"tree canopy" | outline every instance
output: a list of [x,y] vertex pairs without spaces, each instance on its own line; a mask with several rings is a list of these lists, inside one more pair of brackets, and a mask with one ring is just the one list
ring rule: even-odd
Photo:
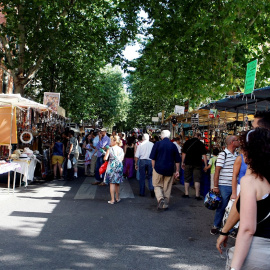
[[141,112],[138,117],[149,120],[163,109],[172,113],[174,105],[183,105],[185,100],[189,100],[191,105],[195,106],[210,99],[218,99],[229,93],[239,92],[243,88],[247,63],[257,58],[259,65],[257,75],[256,87],[265,86],[269,81],[270,60],[269,55],[269,40],[270,20],[268,14],[270,7],[269,1],[263,1],[255,2],[250,0],[246,1],[204,0],[167,0],[153,1],[149,0],[145,3],[144,8],[148,15],[147,41],[144,48],[141,52],[142,56],[131,64],[136,70],[129,76],[130,88],[132,95],[132,111]]
[[[258,59],[258,67],[256,87],[260,87],[269,83],[270,62],[269,57],[269,46],[270,20],[268,14],[270,3],[266,0],[259,1],[245,0],[234,1],[230,0],[102,0],[59,0],[2,0],[1,4],[2,12],[6,18],[6,22],[0,25],[0,52],[3,60],[1,66],[14,78],[15,92],[42,100],[43,92],[61,92],[61,104],[75,120],[101,119],[109,125],[124,125],[125,121],[129,126],[144,125],[151,122],[151,118],[161,111],[172,112],[175,105],[182,105],[188,99],[193,107],[213,99],[218,99],[229,93],[239,92],[243,88],[247,62]],[[141,57],[131,62],[124,60],[121,53],[127,43],[138,38],[137,33],[143,34]],[[134,68],[127,78],[129,100],[122,86],[123,82],[120,72],[107,64],[120,65],[123,69]],[[138,18],[140,10],[147,12],[148,18]]]
[[2,13],[6,15],[6,23],[0,25],[0,29],[1,53],[5,60],[3,64],[14,79],[16,93],[24,94],[26,85],[30,83],[43,64],[44,60],[50,59],[51,63],[55,64],[64,61],[68,58],[73,58],[73,54],[83,54],[84,58],[87,58],[93,69],[100,68],[100,59],[106,63],[112,62],[116,63],[120,60],[121,51],[126,43],[133,38],[137,30],[137,8],[132,1],[123,1],[115,0],[105,1],[95,0],[91,1],[83,0],[78,1],[74,0],[63,0],[59,1],[49,0],[17,0],[13,1],[1,0]]

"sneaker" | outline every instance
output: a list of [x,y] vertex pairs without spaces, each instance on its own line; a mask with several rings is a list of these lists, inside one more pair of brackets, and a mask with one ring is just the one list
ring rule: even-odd
[[190,198],[189,195],[184,194],[183,196],[182,194],[182,198]]
[[210,231],[210,234],[215,235],[217,235],[219,232],[219,228],[218,228],[214,226],[213,226]]
[[160,199],[160,201],[158,203],[157,209],[160,210],[162,210],[164,205],[164,199]]
[[198,198],[196,195],[195,199],[199,201],[201,201],[203,199],[199,196]]

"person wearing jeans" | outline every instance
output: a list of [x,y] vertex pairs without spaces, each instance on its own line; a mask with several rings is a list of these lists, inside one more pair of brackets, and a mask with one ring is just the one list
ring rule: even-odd
[[103,159],[106,152],[105,149],[108,149],[105,147],[109,147],[110,143],[110,139],[107,135],[106,132],[107,132],[106,128],[103,128],[100,130],[99,141],[96,146],[95,152],[97,152],[97,160],[95,170],[95,176],[96,182],[92,183],[92,185],[105,185],[107,184],[103,182],[104,176],[104,174],[100,175],[99,174],[99,169],[104,162],[104,160]]
[[[138,147],[136,151],[135,158],[135,169],[138,170],[139,168],[140,178],[139,182],[140,184],[140,196],[145,196],[145,185],[146,171],[147,173],[148,183],[148,187],[151,193],[151,197],[155,197],[154,189],[152,183],[152,167],[151,160],[149,157],[151,152],[154,145],[153,143],[149,141],[149,135],[144,133],[143,137],[143,141]],[[138,168],[138,161],[140,158],[140,164]]]
[[154,188],[152,184],[152,172],[153,168],[152,167],[151,160],[143,159],[141,159],[139,165],[140,181],[139,179],[140,189],[140,195],[143,196],[144,196],[145,192],[145,185],[146,173],[147,171],[148,187],[151,193],[151,196],[154,191]]
[[214,225],[216,228],[220,228],[221,226],[221,222],[223,218],[224,214],[224,210],[227,206],[228,202],[229,202],[232,191],[232,187],[231,186],[219,185],[219,190],[222,197],[222,200],[218,208],[217,208],[214,220]]
[[225,211],[225,209],[230,199],[232,191],[232,187],[233,167],[237,154],[235,151],[239,146],[240,144],[238,137],[234,135],[230,135],[226,137],[226,142],[227,148],[223,151],[219,153],[216,163],[216,166],[214,178],[214,186],[213,191],[216,193],[220,193],[222,197],[222,202],[219,206],[216,212],[213,225],[210,231],[211,234],[214,235],[218,234],[221,226],[222,221]]

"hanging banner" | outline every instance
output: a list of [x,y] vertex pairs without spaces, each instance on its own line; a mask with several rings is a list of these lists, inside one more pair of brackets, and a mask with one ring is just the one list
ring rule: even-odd
[[[12,113],[12,108],[10,107],[1,107],[0,110],[0,131],[1,129],[0,136],[0,145],[7,145],[11,143],[13,144],[17,144],[17,131],[16,112],[16,108],[14,107]],[[13,116],[12,114],[13,112]]]
[[159,117],[152,117],[152,122],[159,122]]
[[215,118],[217,115],[217,109],[210,109],[208,117],[211,118]]
[[43,104],[46,105],[50,108],[56,113],[57,113],[57,108],[59,107],[60,101],[60,93],[48,92],[44,92],[44,97]]
[[247,64],[247,68],[245,80],[244,94],[249,94],[253,92],[254,91],[256,75],[257,67],[258,60],[257,59]]
[[199,114],[192,114],[191,120],[191,124],[196,125],[200,124],[199,123]]
[[184,114],[185,110],[185,108],[186,107],[182,106],[175,105],[174,112],[174,113],[179,114],[179,115]]

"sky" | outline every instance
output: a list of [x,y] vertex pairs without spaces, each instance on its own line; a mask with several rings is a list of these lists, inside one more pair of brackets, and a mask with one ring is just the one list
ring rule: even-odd
[[[136,43],[132,46],[127,46],[123,53],[126,58],[131,61],[132,60],[139,57],[141,55],[138,52],[139,48],[140,50],[140,44],[138,42],[134,42]],[[138,15],[139,16],[141,20],[147,20],[148,18],[147,12],[146,14],[142,9]],[[149,24],[143,23],[144,27],[145,28],[149,27],[152,24]],[[138,36],[142,41],[145,37],[143,35],[139,34]]]
[[140,44],[136,42],[137,43],[133,46],[127,46],[123,53],[125,58],[126,58],[131,61],[132,60],[137,58],[141,55],[138,52],[138,51],[140,48]]

